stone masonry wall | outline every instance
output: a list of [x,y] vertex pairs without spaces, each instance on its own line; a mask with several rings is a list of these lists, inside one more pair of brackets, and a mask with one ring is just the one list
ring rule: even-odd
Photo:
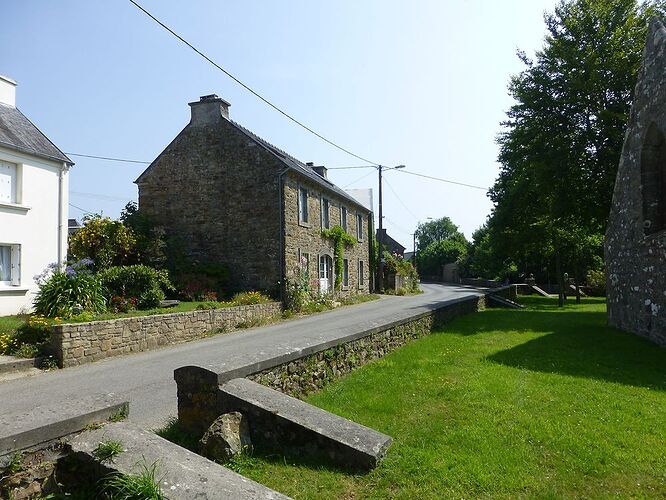
[[[287,276],[293,276],[294,270],[299,262],[299,256],[305,253],[309,254],[309,263],[310,285],[312,290],[319,290],[319,256],[329,255],[335,264],[333,241],[321,236],[322,229],[321,210],[322,196],[329,200],[329,227],[341,226],[341,207],[347,208],[347,232],[356,238],[356,215],[360,213],[363,217],[362,241],[358,241],[354,246],[344,250],[344,257],[349,261],[349,285],[341,290],[342,296],[357,293],[368,293],[370,280],[369,263],[369,232],[370,216],[368,210],[342,197],[326,191],[313,182],[291,173],[286,176],[284,188],[285,234],[285,264]],[[309,219],[307,225],[299,221],[299,205],[298,194],[301,187],[308,189],[308,205]],[[358,275],[359,261],[364,262],[363,283],[359,284]],[[335,270],[333,270],[331,280],[335,279]]]
[[639,75],[617,175],[605,241],[605,258],[607,277],[607,297],[608,321],[611,326],[645,337],[666,347],[666,230],[663,223],[666,216],[666,104],[666,30],[660,20],[654,18],[651,22],[642,65]]
[[83,364],[118,355],[155,349],[160,346],[184,342],[203,337],[208,332],[218,329],[224,331],[232,330],[240,324],[278,316],[281,312],[280,303],[273,303],[230,307],[217,309],[134,317],[74,324],[63,324],[52,327],[51,348],[61,368]]
[[279,173],[284,167],[279,160],[267,152],[225,119],[221,119],[214,125],[187,126],[155,161],[149,170],[138,180],[140,208],[163,227],[192,261],[222,263],[229,267],[231,290],[264,290],[275,292],[279,286],[281,261],[280,254],[280,216]]

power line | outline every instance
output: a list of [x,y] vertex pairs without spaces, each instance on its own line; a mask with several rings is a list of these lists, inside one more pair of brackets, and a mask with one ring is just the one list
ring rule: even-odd
[[128,0],[145,14],[167,31],[199,55],[253,95],[290,120],[325,142],[342,151],[360,160],[373,165],[380,165],[356,154],[328,139],[283,110],[243,82],[221,66],[157,18],[134,0]]
[[75,153],[65,152],[66,155],[82,157],[111,161],[130,163],[147,164],[153,163],[149,161],[144,161],[118,158],[102,156],[91,155]]
[[365,178],[374,173],[372,171],[365,174],[359,178],[355,180],[343,187],[344,190],[346,188]]
[[383,180],[396,197],[398,200],[403,206],[408,213],[411,214],[414,219],[414,220],[418,221],[418,218],[409,208],[401,199],[386,178],[383,179]]
[[401,169],[397,171],[407,174],[421,177],[439,181],[451,184],[458,185],[485,191],[488,191],[488,188],[478,186],[450,180],[445,179],[431,176],[414,172],[409,171],[404,169]]
[[85,214],[95,215],[93,214],[95,213],[86,210],[71,203],[69,203],[69,207],[70,206],[74,208],[79,210]]
[[111,195],[107,195],[96,193],[82,192],[74,191],[70,191],[71,196],[72,195],[95,198],[113,201],[125,201],[133,197],[126,196],[124,197]]

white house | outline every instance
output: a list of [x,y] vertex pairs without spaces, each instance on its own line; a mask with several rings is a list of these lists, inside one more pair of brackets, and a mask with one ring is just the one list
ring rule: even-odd
[[0,75],[0,316],[14,314],[30,310],[37,288],[34,277],[42,272],[50,263],[63,262],[66,258],[68,226],[68,170],[74,163],[48,139],[36,126],[17,109],[15,104],[16,82]]

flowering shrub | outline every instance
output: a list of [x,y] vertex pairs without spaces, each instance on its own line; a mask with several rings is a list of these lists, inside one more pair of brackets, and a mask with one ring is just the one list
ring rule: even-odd
[[135,265],[131,266],[120,266],[107,268],[98,274],[101,281],[105,295],[110,301],[114,296],[123,298],[126,302],[122,304],[116,299],[118,304],[125,305],[130,305],[133,299],[135,303],[135,307],[139,309],[148,309],[158,306],[160,301],[165,299],[165,290],[173,290],[167,271],[154,269],[143,265]]
[[[408,291],[413,293],[418,291],[418,281],[419,279],[418,274],[412,263],[402,257],[402,256],[389,253],[390,252],[384,251],[385,271],[387,273],[400,275],[405,277]],[[401,294],[404,295],[405,291]]]
[[307,272],[307,260],[302,256],[299,264],[295,267],[292,277],[288,277],[285,281],[285,297],[286,301],[285,305],[287,309],[296,312],[300,312],[304,310],[307,305],[312,299],[308,273]]
[[35,313],[47,318],[54,318],[59,317],[68,318],[82,311],[89,311],[95,313],[104,312],[106,308],[100,281],[88,268],[91,261],[87,259],[83,259],[61,270],[57,264],[50,264],[42,274],[35,277],[39,290],[34,301]]
[[137,308],[137,297],[131,297],[127,298],[122,296],[115,295],[110,298],[108,309],[114,312],[118,312],[123,313],[128,312]]
[[232,297],[232,302],[238,305],[247,305],[267,303],[271,301],[270,297],[267,296],[257,291],[251,291],[249,292],[243,292],[235,294],[233,298]]
[[7,333],[0,333],[0,355],[4,354],[8,354],[15,344],[14,338]]
[[84,226],[69,237],[69,250],[73,258],[78,259],[87,258],[94,262],[94,267],[98,270],[104,269],[113,265],[122,265],[130,262],[136,252],[136,238],[132,231],[121,222],[97,214],[84,217]]

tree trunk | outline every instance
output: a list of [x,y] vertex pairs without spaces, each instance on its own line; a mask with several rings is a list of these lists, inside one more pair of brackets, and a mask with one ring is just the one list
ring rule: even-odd
[[559,292],[558,295],[558,307],[563,307],[564,303],[563,279],[562,271],[561,268],[560,255],[558,251],[556,251],[556,272],[558,283]]

